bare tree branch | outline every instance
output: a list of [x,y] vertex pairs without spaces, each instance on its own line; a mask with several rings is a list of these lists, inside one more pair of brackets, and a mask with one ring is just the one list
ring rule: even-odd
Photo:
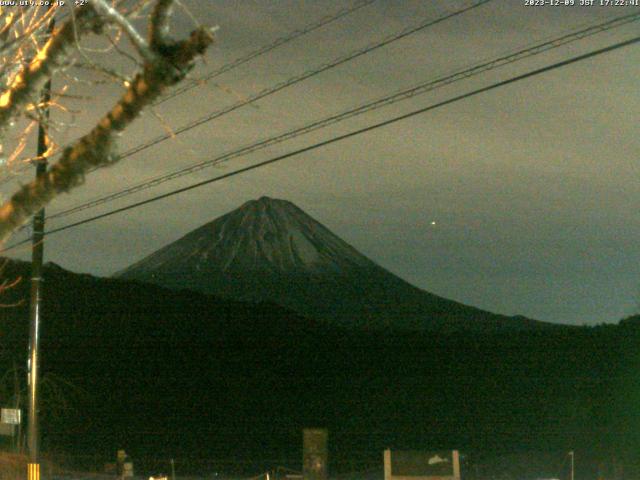
[[15,77],[5,92],[0,95],[0,131],[5,127],[12,117],[16,116],[32,99],[36,97],[39,90],[49,77],[61,64],[67,50],[74,42],[77,30],[84,31],[97,28],[100,23],[100,19],[92,9],[84,8],[76,16],[77,22],[66,22],[61,28],[57,29],[46,44],[38,51],[36,56],[27,67],[22,69]]
[[[108,166],[120,160],[114,152],[114,143],[116,136],[138,117],[143,109],[150,104],[167,88],[181,81],[193,65],[194,58],[203,53],[212,42],[213,38],[211,31],[203,27],[193,31],[189,39],[164,45],[155,54],[152,61],[145,62],[143,69],[132,81],[123,97],[99,122],[90,132],[81,138],[73,145],[65,149],[59,161],[53,165],[45,175],[24,186],[7,201],[0,209],[0,243],[4,242],[12,232],[23,224],[36,212],[61,193],[66,192],[83,183],[86,173],[98,167]],[[38,69],[50,69],[45,60],[50,60],[53,44],[60,50],[63,37],[66,43],[73,41],[73,31],[69,32],[65,31],[65,38],[59,30],[48,44]],[[14,88],[9,98],[9,104],[15,104],[16,95]],[[121,21],[109,16],[109,21]]]
[[158,0],[151,15],[149,28],[151,45],[154,50],[159,50],[161,47],[170,43],[169,32],[169,20],[173,7],[174,0]]
[[146,62],[155,62],[155,55],[150,48],[147,42],[138,32],[129,21],[114,8],[103,0],[90,0],[94,9],[108,21],[117,25],[125,32],[140,55]]

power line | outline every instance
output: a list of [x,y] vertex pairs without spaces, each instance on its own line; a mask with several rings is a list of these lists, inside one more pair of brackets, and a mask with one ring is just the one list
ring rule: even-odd
[[399,32],[390,35],[375,43],[370,44],[359,50],[354,51],[346,55],[290,78],[276,85],[269,87],[246,99],[211,113],[170,132],[138,145],[121,154],[119,158],[124,159],[137,153],[192,129],[259,100],[300,82],[359,57],[398,40],[476,8],[493,0],[479,0],[471,5],[433,19],[426,20],[416,26],[408,27]]
[[[273,41],[244,56],[238,58],[209,73],[202,80],[195,80],[173,91],[159,99],[154,105],[157,105],[199,86],[202,81],[208,81],[232,70],[248,62],[296,39],[310,33],[323,27],[371,4],[378,0],[360,0],[353,5],[342,9],[331,15],[324,16],[318,20]],[[0,186],[13,178],[14,177],[8,177],[5,179],[0,180]],[[18,170],[19,173],[31,167],[28,165]],[[64,20],[70,14],[66,14],[58,20]]]
[[[212,113],[188,124],[179,129],[137,146],[120,155],[120,159],[128,157],[159,143],[207,122],[211,121],[235,110],[304,80],[354,59],[410,35],[476,8],[493,0],[480,0],[471,5],[431,20],[427,20],[415,26],[407,28],[397,33],[388,36],[378,42],[370,44],[362,49],[352,52],[329,63],[321,65],[315,69],[300,74],[272,87],[265,89],[248,99]],[[4,182],[0,181],[0,185]]]
[[309,24],[301,29],[293,31],[287,35],[279,38],[272,42],[213,71],[208,74],[199,80],[195,80],[174,90],[160,99],[154,104],[156,105],[182,94],[198,86],[202,83],[217,77],[246,63],[302,36],[318,29],[350,14],[358,10],[375,2],[377,0],[365,0],[357,2],[351,7],[344,8],[332,15],[323,17],[316,22]]
[[413,87],[348,110],[294,129],[282,134],[245,146],[241,148],[172,172],[152,178],[118,191],[53,214],[48,217],[49,220],[64,217],[138,192],[215,165],[265,148],[339,122],[407,99],[468,78],[475,75],[516,62],[601,32],[639,20],[640,12],[612,19],[517,51],[434,80],[425,82]]
[[312,77],[341,65],[406,37],[469,11],[487,3],[493,0],[478,0],[471,5],[433,19],[426,20],[415,26],[406,28],[399,32],[388,36],[379,41],[341,57],[310,70],[303,72],[275,85],[266,88],[243,101],[237,102],[225,108],[212,112],[181,127],[169,133],[157,137],[139,145],[121,154],[119,158],[122,159],[131,156],[155,145],[234,111],[240,108],[253,103]]
[[[275,85],[266,88],[242,101],[237,102],[225,108],[212,112],[177,129],[138,145],[119,155],[120,160],[131,156],[192,129],[221,117],[238,109],[262,99],[319,74],[334,68],[420,31],[455,17],[492,1],[493,0],[478,0],[471,5],[433,19],[425,20],[416,26],[408,27],[397,33],[388,36],[377,42],[368,45],[361,49],[355,51],[297,75]],[[4,182],[0,180],[1,185],[12,178],[7,178]]]
[[[425,107],[392,118],[330,139],[319,142],[231,172],[186,186],[142,201],[54,229],[46,232],[47,236],[126,211],[206,185],[275,163],[358,135],[369,132],[456,102],[526,79],[584,60],[622,48],[640,42],[640,36],[631,39],[548,65],[508,79],[494,83]],[[3,249],[0,253],[6,252],[28,242],[30,238]]]

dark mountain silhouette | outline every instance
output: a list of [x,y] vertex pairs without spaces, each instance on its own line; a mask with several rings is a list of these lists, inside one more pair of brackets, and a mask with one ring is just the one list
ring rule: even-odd
[[116,275],[120,278],[144,281],[171,288],[184,288],[246,301],[272,301],[305,316],[331,322],[342,326],[387,329],[452,331],[461,329],[483,331],[545,328],[553,325],[520,317],[510,317],[494,314],[449,300],[416,288],[373,262],[290,202],[264,197],[246,203],[237,209],[195,230]]
[[[300,469],[301,427],[322,425],[330,430],[330,472],[380,469],[382,449],[460,449],[471,464],[464,472],[467,479],[495,478],[503,468],[478,466],[503,453],[520,454],[524,465],[532,464],[532,452],[556,453],[553,472],[513,476],[508,478],[552,478],[568,450],[575,450],[581,479],[595,478],[597,463],[623,465],[629,478],[637,478],[640,423],[637,416],[640,330],[636,322],[591,328],[451,333],[358,331],[302,318],[272,303],[251,304],[227,300],[187,290],[178,291],[139,282],[80,275],[50,264],[45,270],[41,355],[43,376],[51,380],[42,384],[43,451],[72,453],[74,462],[99,460],[82,468],[99,466],[123,447],[133,456],[138,474],[166,471],[168,458],[176,458],[178,473],[238,472],[248,476],[280,465]],[[13,384],[12,365],[23,365],[26,357],[29,265],[11,261],[2,269],[4,279],[23,278],[18,286],[3,293],[3,304],[24,303],[0,309],[0,371],[5,372],[0,398],[8,403]]]

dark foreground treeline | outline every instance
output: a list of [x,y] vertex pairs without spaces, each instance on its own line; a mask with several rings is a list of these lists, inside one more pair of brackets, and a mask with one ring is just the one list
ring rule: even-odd
[[[41,345],[43,449],[52,453],[107,457],[124,447],[134,458],[192,458],[195,471],[200,458],[207,458],[207,470],[218,458],[220,469],[227,465],[300,466],[302,426],[324,426],[330,430],[331,466],[336,473],[368,465],[380,465],[383,449],[458,449],[465,453],[467,477],[485,478],[521,464],[542,473],[544,464],[553,464],[548,474],[567,475],[566,452],[575,450],[577,470],[587,479],[600,473],[606,477],[637,478],[640,447],[640,324],[633,319],[610,326],[496,334],[454,334],[354,332],[332,328],[304,319],[273,305],[246,305],[188,292],[175,292],[152,286],[69,273],[57,267],[47,268]],[[0,337],[3,380],[0,400],[10,404],[15,388],[11,368],[26,363],[28,282],[23,280],[17,287],[3,293],[3,304],[25,300],[22,306],[0,308]],[[27,266],[11,262],[4,267],[4,278],[28,277]],[[507,478],[526,478],[521,471]],[[546,455],[555,461],[533,461]]]

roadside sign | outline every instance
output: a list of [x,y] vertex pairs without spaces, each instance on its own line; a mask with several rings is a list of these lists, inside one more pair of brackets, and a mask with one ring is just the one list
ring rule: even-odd
[[385,480],[460,480],[460,472],[459,453],[457,450],[436,452],[420,451],[406,451],[390,450],[388,449],[384,451],[384,458]]
[[0,423],[14,425],[19,425],[21,422],[21,410],[12,408],[2,408],[0,411]]

